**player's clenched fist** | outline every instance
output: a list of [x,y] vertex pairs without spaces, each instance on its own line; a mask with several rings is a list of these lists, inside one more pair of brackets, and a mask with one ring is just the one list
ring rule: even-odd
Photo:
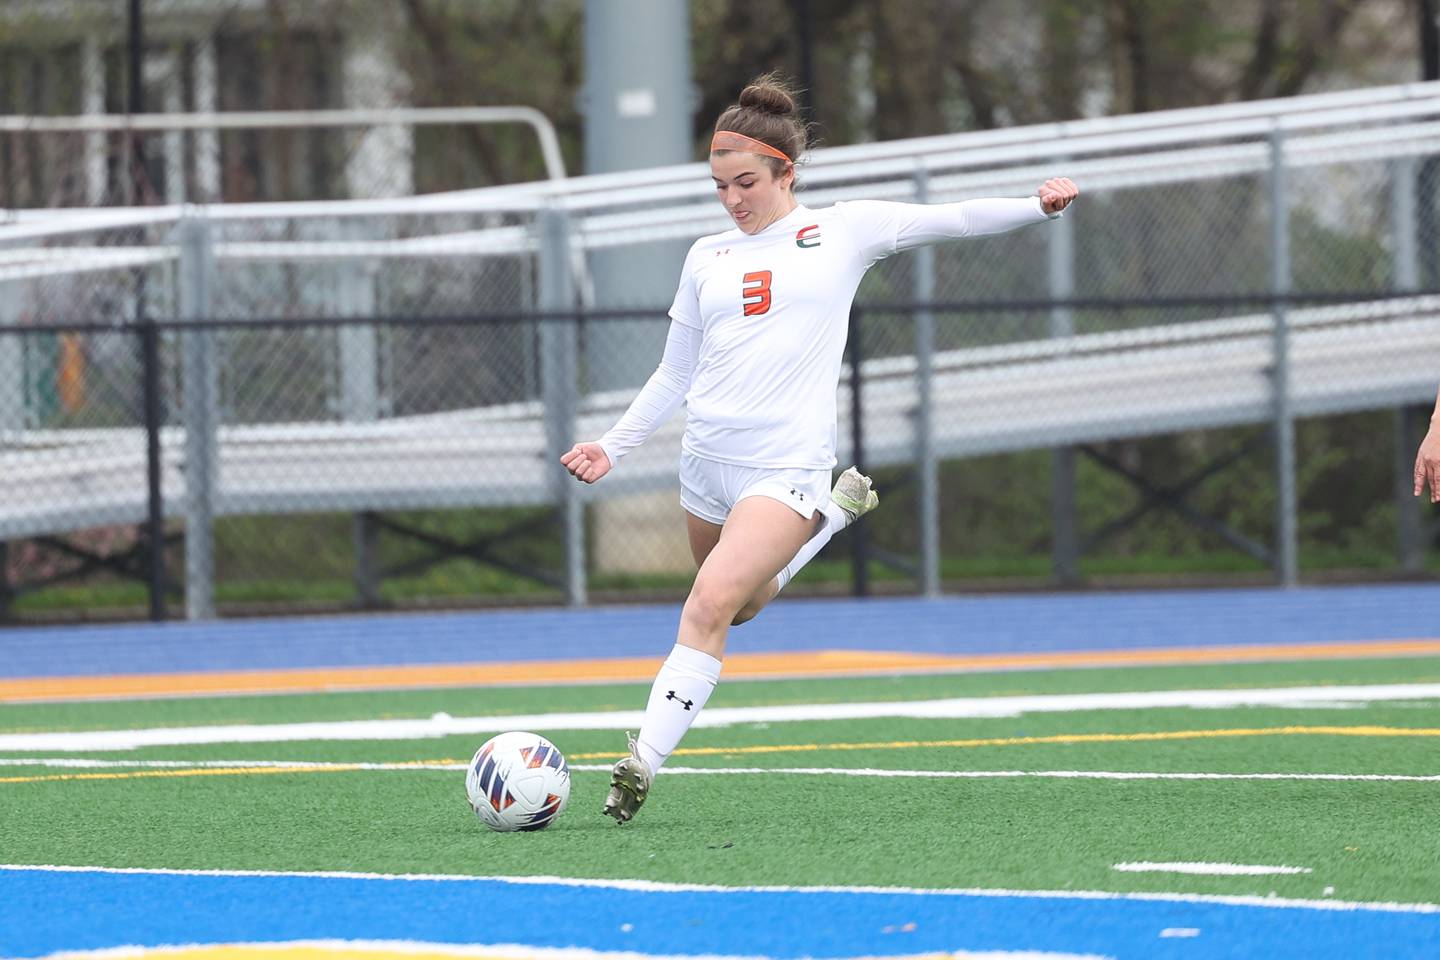
[[612,466],[608,457],[599,443],[591,442],[576,443],[571,450],[561,456],[560,462],[577,479],[587,483],[593,483],[608,473]]
[[1068,178],[1061,177],[1049,179],[1039,188],[1038,195],[1044,212],[1048,214],[1054,214],[1066,208],[1079,195],[1079,188]]

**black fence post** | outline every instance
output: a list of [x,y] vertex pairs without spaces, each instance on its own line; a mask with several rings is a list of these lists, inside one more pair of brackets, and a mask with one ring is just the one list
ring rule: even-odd
[[11,607],[15,596],[9,579],[9,541],[0,540],[0,623],[11,621]]
[[149,601],[149,615],[152,622],[166,619],[165,533],[164,528],[160,431],[162,426],[161,389],[162,374],[159,357],[159,330],[153,318],[145,317],[140,328],[143,375],[143,404],[147,451],[147,468],[148,502],[146,531]]
[[[146,309],[147,283],[142,266],[134,271],[136,321],[140,328],[143,375],[142,394],[143,416],[146,433],[148,498],[146,530],[150,620],[157,621],[166,619],[164,554],[165,548],[160,443],[162,419],[158,329]],[[127,112],[132,115],[144,113],[144,39],[143,0],[130,0],[128,22],[128,69]],[[128,143],[130,202],[136,206],[145,204],[145,146],[142,134],[131,130]]]
[[[852,456],[856,468],[864,474],[865,466],[861,368],[864,354],[862,341],[861,308],[852,306],[850,313],[847,339],[850,367]],[[869,594],[869,547],[866,525],[856,523],[852,528],[852,595],[865,596]]]

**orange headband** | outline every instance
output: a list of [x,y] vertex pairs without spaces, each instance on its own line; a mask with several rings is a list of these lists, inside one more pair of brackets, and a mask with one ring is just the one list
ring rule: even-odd
[[763,142],[741,134],[730,131],[716,131],[712,139],[711,151],[729,150],[754,153],[769,156],[787,162],[793,162],[791,158],[781,151]]

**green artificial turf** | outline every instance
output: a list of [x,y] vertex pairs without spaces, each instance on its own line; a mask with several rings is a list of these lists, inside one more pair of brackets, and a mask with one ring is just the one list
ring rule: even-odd
[[[1436,776],[1440,771],[1440,703],[1419,700],[1336,706],[1094,710],[973,719],[815,720],[694,728],[670,761],[669,768],[759,768],[756,773],[662,775],[638,820],[621,828],[599,814],[610,762],[624,746],[619,731],[546,731],[576,768],[569,808],[552,829],[534,834],[491,834],[468,811],[461,770],[190,773],[136,768],[0,767],[0,854],[0,863],[129,867],[602,877],[735,885],[855,885],[1164,891],[1350,900],[1440,902],[1437,782],[1256,780],[1114,780],[1042,777],[872,777],[764,772],[782,767],[935,771],[1132,771]],[[711,706],[894,700],[960,696],[1434,681],[1440,658],[1419,658],[790,681],[730,681],[719,686]],[[421,716],[640,708],[647,685],[413,691],[12,706],[1,712],[7,731]],[[395,741],[316,741],[152,747],[140,750],[65,754],[114,761],[176,760],[377,762],[467,761],[485,735]],[[1202,861],[1307,867],[1301,875],[1216,877],[1116,872],[1121,861]],[[1386,728],[1433,731],[1425,736],[1397,736]],[[1222,731],[1285,730],[1264,735],[1224,735]],[[1345,728],[1365,735],[1312,732],[1317,728]]]
[[[636,822],[620,828],[597,813],[607,776],[594,772],[576,773],[570,808],[550,830],[537,834],[492,834],[480,827],[465,805],[458,773],[371,773],[367,772],[7,785],[5,862],[212,869],[369,871],[391,873],[531,874],[730,884],[871,885],[1180,891],[1318,897],[1328,885],[1337,897],[1366,900],[1435,900],[1434,865],[1440,858],[1433,816],[1434,784],[1394,783],[1077,781],[1032,779],[955,781],[782,776],[664,777]],[[1112,864],[1138,860],[1279,864],[1310,867],[1313,874],[1278,877],[1196,877],[1116,873]]]

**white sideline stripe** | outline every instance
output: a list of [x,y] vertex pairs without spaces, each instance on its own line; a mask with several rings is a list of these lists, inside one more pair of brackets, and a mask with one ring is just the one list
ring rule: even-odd
[[[585,948],[532,947],[514,944],[483,945],[391,940],[295,940],[268,942],[234,942],[201,945],[200,949],[211,950],[218,946],[257,952],[308,949],[332,952],[338,957],[362,957],[366,954],[435,954],[460,957],[511,958],[515,960],[768,960],[764,957],[752,956],[636,953],[628,951],[596,951]],[[187,954],[197,949],[197,945],[169,945],[149,947],[119,947],[59,952],[47,955],[45,960],[126,960],[171,954]],[[1105,955],[1023,951],[945,952],[945,960],[1115,960]],[[909,958],[898,956],[892,960],[921,960],[920,954]],[[924,954],[924,958],[934,958],[936,954]]]
[[947,896],[1090,900],[1127,900],[1324,910],[1427,914],[1440,914],[1440,903],[1313,900],[1272,897],[1142,892],[1017,890],[998,888],[926,888],[867,886],[731,886],[671,883],[641,880],[574,878],[550,876],[505,876],[422,874],[387,874],[341,871],[279,871],[136,868],[41,864],[0,864],[0,871],[35,871],[102,874],[216,877],[261,877],[418,882],[480,882],[621,890],[646,893],[827,893],[920,896]]
[[1271,875],[1306,874],[1313,872],[1311,868],[1284,866],[1250,865],[1244,864],[1199,862],[1181,862],[1163,863],[1141,862],[1126,862],[1112,865],[1112,869],[1123,872],[1159,872],[1201,875],[1248,876]]
[[[693,727],[726,727],[739,724],[884,718],[950,719],[1015,717],[1023,714],[1107,710],[1301,705],[1310,703],[1389,701],[1440,698],[1440,683],[1169,691],[1067,695],[960,698],[941,700],[715,708],[696,717]],[[0,751],[102,751],[173,745],[341,740],[411,740],[518,730],[633,730],[639,728],[644,712],[628,711],[330,722],[254,725],[246,724],[168,728],[0,735]]]
[[188,760],[136,760],[132,761],[65,758],[0,758],[0,767],[38,766],[52,768],[103,769],[135,769],[280,768],[329,770],[404,771],[409,770],[432,771],[465,771],[469,765],[464,763],[370,762],[283,760],[218,760],[210,761]]
[[[1011,770],[919,770],[878,768],[762,767],[720,768],[664,767],[658,773],[665,775],[762,775],[843,776],[893,778],[949,778],[960,779],[1023,778],[1223,781],[1234,780],[1309,781],[1440,782],[1440,775],[1301,773],[1245,773],[1047,770],[1033,771]],[[0,767],[35,767],[77,769],[224,769],[267,768],[401,772],[414,771],[465,771],[467,763],[444,763],[247,760],[224,761],[140,760],[132,761],[65,758],[0,758]],[[570,764],[570,770],[582,772],[610,772],[610,764]]]
[[[773,774],[972,779],[999,778],[1039,778],[1129,780],[1268,780],[1440,782],[1440,775],[1338,774],[1314,773],[1227,773],[1193,772],[1093,771],[1062,771],[970,770],[964,771],[900,770],[869,768],[676,768],[664,767],[658,774]],[[594,771],[609,771],[612,767],[571,765],[571,770]]]

